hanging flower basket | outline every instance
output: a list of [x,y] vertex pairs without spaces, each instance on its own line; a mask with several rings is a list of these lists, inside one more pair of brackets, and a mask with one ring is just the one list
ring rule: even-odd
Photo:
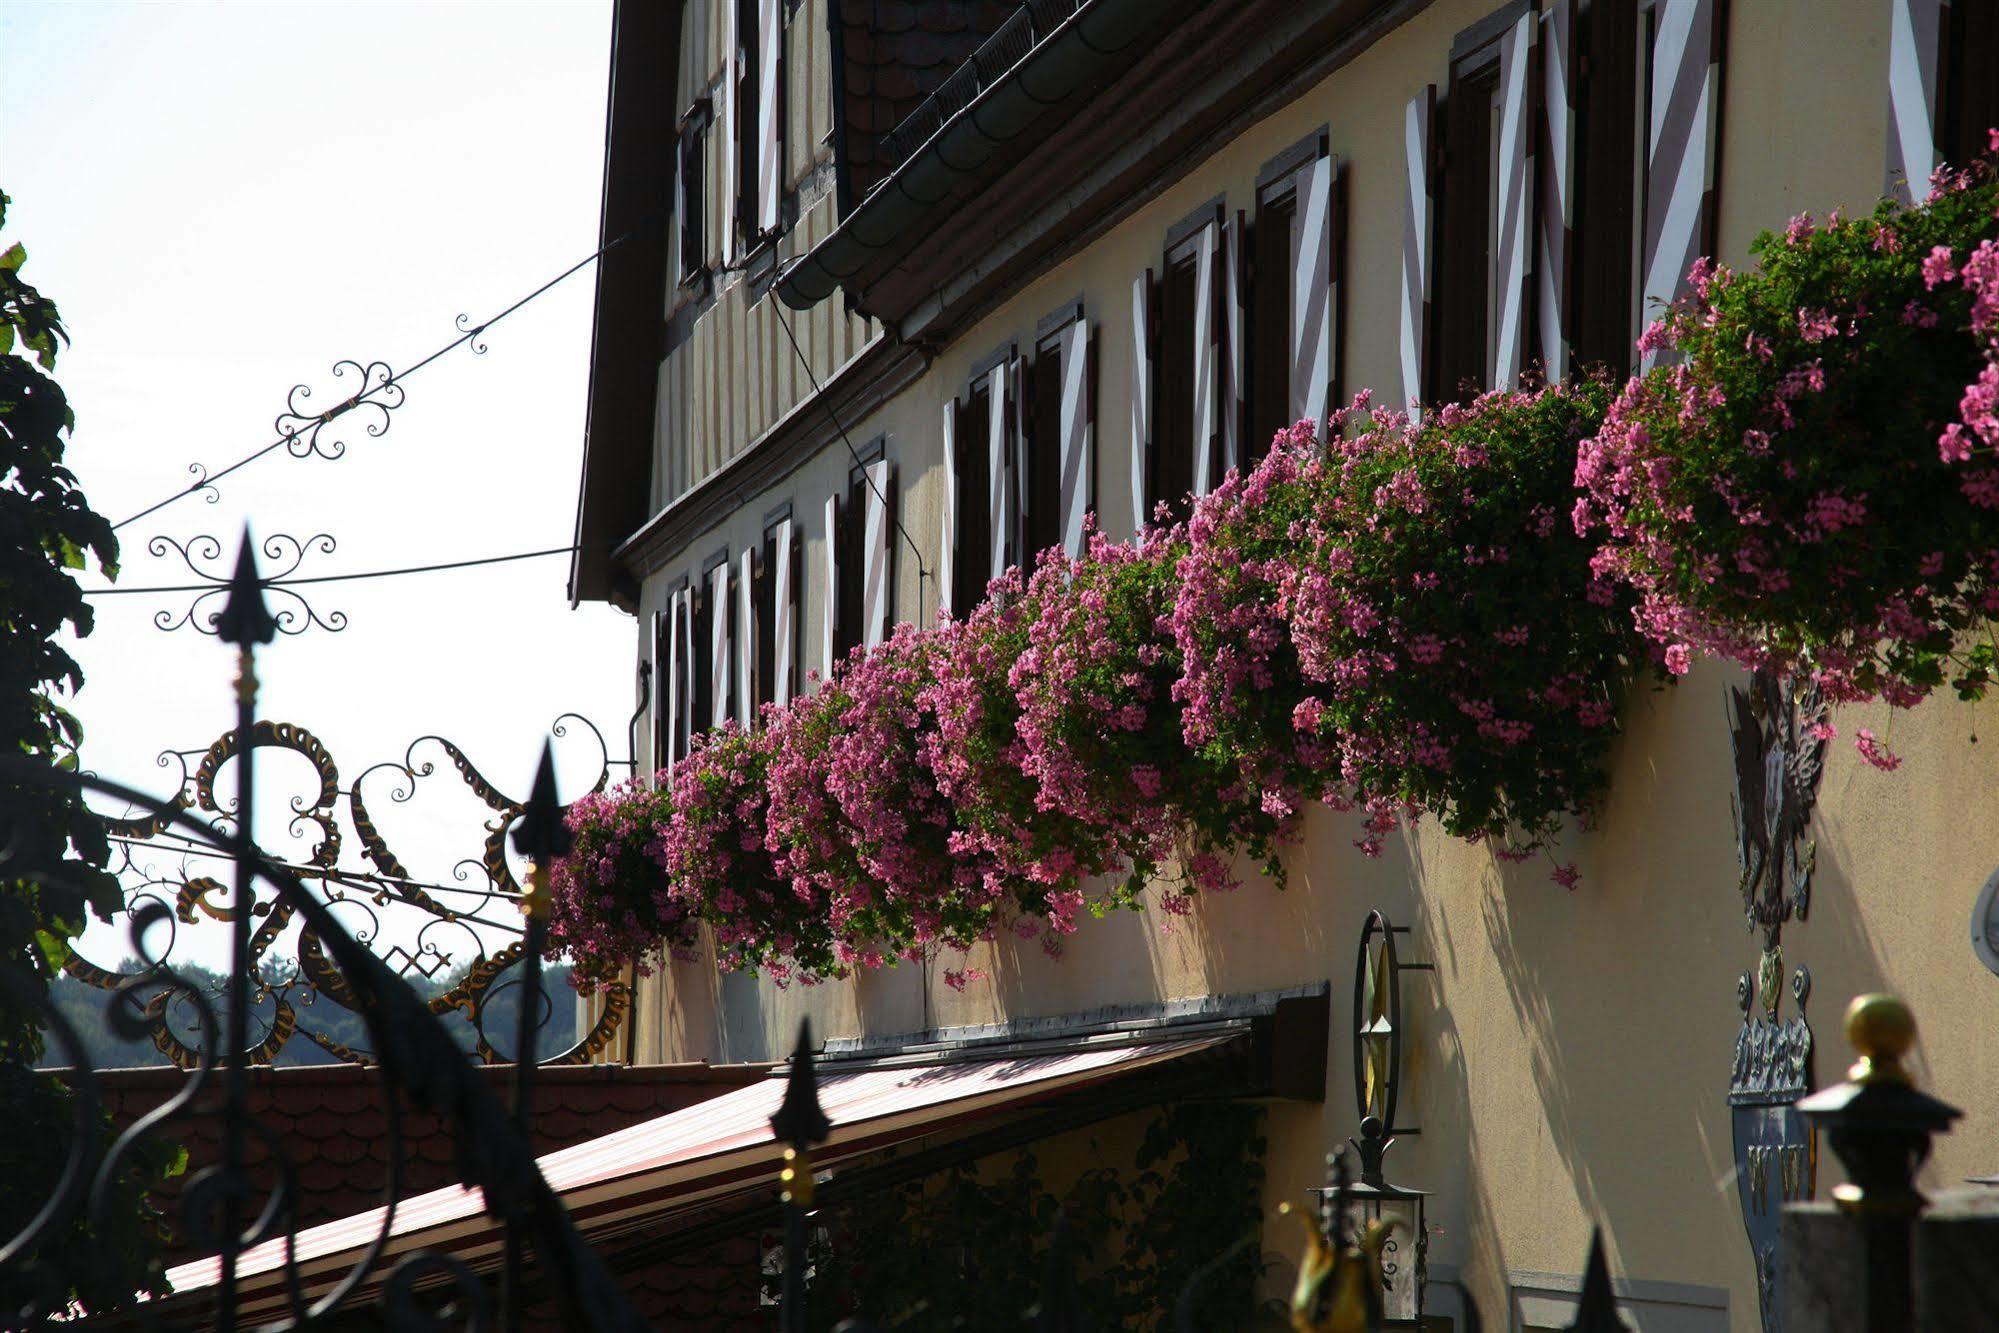
[[[1585,379],[1570,388],[1488,393],[1467,406],[1448,406],[1413,424],[1403,412],[1367,412],[1365,396],[1333,418],[1325,451],[1304,423],[1285,434],[1251,477],[1223,488],[1197,511],[1176,621],[1188,650],[1188,734],[1281,800],[1300,792],[1367,811],[1358,847],[1371,856],[1402,818],[1427,810],[1450,832],[1519,859],[1541,848],[1569,817],[1590,814],[1605,789],[1604,750],[1616,729],[1615,699],[1640,647],[1611,585],[1591,574],[1589,546],[1566,523],[1576,446],[1600,422],[1610,394],[1603,382]],[[1557,866],[1557,881],[1573,884],[1573,867]]]
[[687,956],[696,942],[696,923],[683,900],[672,892],[661,836],[671,815],[671,795],[663,786],[652,788],[636,778],[605,791],[585,794],[570,806],[565,817],[573,838],[572,850],[551,866],[548,944],[550,955],[567,955],[574,964],[571,976],[580,991],[591,992],[631,964],[639,976],[648,976],[664,955]]
[[707,734],[672,771],[672,815],[662,835],[663,858],[676,895],[711,928],[722,966],[740,969],[761,967],[781,983],[796,976],[808,982],[839,972],[828,902],[816,892],[799,890],[776,866],[765,842],[771,753],[767,733],[745,734],[732,721]]
[[958,817],[923,758],[937,725],[926,698],[940,651],[937,634],[902,625],[889,641],[870,653],[855,652],[817,692],[767,716],[769,803],[765,847],[799,899],[823,904],[837,962],[871,968],[920,953],[934,942],[962,951],[988,930],[997,905],[974,860],[954,852]]
[[1991,622],[1999,607],[1999,290],[1999,188],[1989,159],[1962,173],[1942,173],[1930,198],[1911,208],[1883,202],[1870,217],[1816,223],[1806,215],[1754,242],[1755,268],[1740,273],[1697,262],[1688,294],[1647,331],[1640,348],[1678,358],[1631,381],[1578,461],[1576,528],[1603,539],[1597,567],[1637,589],[1639,628],[1664,646],[1671,668],[1684,672],[1692,649],[1815,679],[1834,700],[1880,699],[1907,708],[1948,682],[1965,698],[1981,697],[1995,669]]

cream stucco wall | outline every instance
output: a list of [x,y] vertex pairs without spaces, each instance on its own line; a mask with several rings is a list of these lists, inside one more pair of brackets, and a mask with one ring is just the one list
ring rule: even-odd
[[[1723,692],[1735,672],[1706,662],[1674,687],[1629,700],[1603,827],[1567,840],[1584,878],[1572,894],[1549,883],[1545,866],[1509,867],[1426,826],[1396,840],[1378,862],[1355,853],[1350,817],[1314,811],[1283,894],[1256,879],[1174,924],[1156,909],[1086,925],[1060,962],[1012,942],[980,947],[971,961],[991,977],[956,994],[931,966],[789,991],[685,963],[643,988],[638,1011],[640,1059],[746,1059],[781,1053],[806,1013],[822,1037],[893,1032],[1331,979],[1334,998],[1332,1073],[1325,1104],[1271,1107],[1269,1207],[1318,1183],[1323,1154],[1355,1130],[1345,1009],[1357,932],[1369,907],[1416,926],[1408,950],[1437,964],[1433,978],[1415,978],[1407,1120],[1423,1129],[1393,1150],[1393,1175],[1435,1190],[1433,1261],[1462,1271],[1487,1319],[1505,1317],[1508,1273],[1578,1271],[1593,1222],[1603,1224],[1616,1269],[1634,1279],[1725,1289],[1735,1330],[1756,1326],[1754,1278],[1737,1208],[1725,1091],[1736,1029],[1735,977],[1759,957],[1736,891]],[[1820,1082],[1837,1080],[1847,1059],[1837,1020],[1849,995],[1885,987],[1908,998],[1923,1029],[1919,1066],[1925,1084],[1969,1113],[1925,1171],[1937,1185],[1999,1166],[1999,980],[1977,966],[1965,939],[1971,897],[1999,860],[1999,747],[1971,735],[1999,729],[1999,706],[1935,702],[1891,719],[1883,709],[1844,709],[1817,819],[1818,873],[1810,919],[1785,929],[1785,961],[1810,966]],[[884,434],[902,484],[904,522],[934,569],[942,499],[937,422],[975,361],[1009,338],[1031,345],[1036,320],[1081,294],[1100,347],[1097,493],[1106,528],[1128,531],[1129,283],[1157,259],[1165,228],[1216,193],[1247,209],[1258,165],[1323,123],[1349,174],[1345,383],[1400,398],[1395,342],[1402,175],[1401,107],[1424,82],[1442,81],[1452,35],[1490,10],[1489,0],[1439,0],[1306,95],[1212,151],[1088,247],[1057,262],[941,353],[921,380],[866,421],[846,423],[857,443]],[[1754,233],[1804,209],[1867,208],[1882,182],[1887,0],[1735,0],[1727,40],[1720,252],[1740,262]],[[850,460],[838,444],[768,494],[754,496],[645,585],[645,610],[662,605],[665,581],[719,547],[756,540],[768,507],[791,499],[817,562],[823,497],[845,485]],[[1846,739],[1862,724],[1887,735],[1906,763],[1892,776],[1860,765]],[[936,604],[904,552],[898,576],[898,613]],[[808,593],[805,664],[819,667],[817,607]],[[1821,1192],[1838,1174],[1824,1161]]]

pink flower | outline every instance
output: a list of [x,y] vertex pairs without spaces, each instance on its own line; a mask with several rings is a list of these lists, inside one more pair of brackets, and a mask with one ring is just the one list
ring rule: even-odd
[[1940,244],[1934,246],[1922,262],[1921,269],[1926,288],[1933,289],[1956,278],[1957,273],[1952,264],[1953,255],[1950,247]]
[[1668,645],[1664,650],[1663,658],[1666,668],[1672,675],[1679,676],[1686,675],[1690,669],[1691,661],[1691,651],[1686,643],[1674,643]]
[[1902,760],[1888,751],[1877,739],[1871,730],[1863,727],[1856,732],[1856,748],[1866,762],[1883,771],[1893,771],[1899,767]]

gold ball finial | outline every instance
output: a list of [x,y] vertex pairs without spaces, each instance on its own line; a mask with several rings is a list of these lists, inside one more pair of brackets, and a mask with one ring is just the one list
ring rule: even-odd
[[1908,1084],[1911,1080],[1901,1064],[1901,1058],[1913,1045],[1916,1033],[1915,1020],[1907,1005],[1898,997],[1882,993],[1857,995],[1847,1009],[1844,1022],[1845,1035],[1860,1057],[1849,1070],[1849,1079],[1854,1083],[1869,1084],[1893,1081]]

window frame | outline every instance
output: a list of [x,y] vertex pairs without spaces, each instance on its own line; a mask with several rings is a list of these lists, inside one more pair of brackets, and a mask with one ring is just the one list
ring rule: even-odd
[[706,230],[706,142],[713,118],[713,101],[705,96],[696,99],[680,120],[676,133],[678,159],[675,177],[675,206],[679,214],[679,286],[696,290],[703,289],[713,269],[709,263]]

